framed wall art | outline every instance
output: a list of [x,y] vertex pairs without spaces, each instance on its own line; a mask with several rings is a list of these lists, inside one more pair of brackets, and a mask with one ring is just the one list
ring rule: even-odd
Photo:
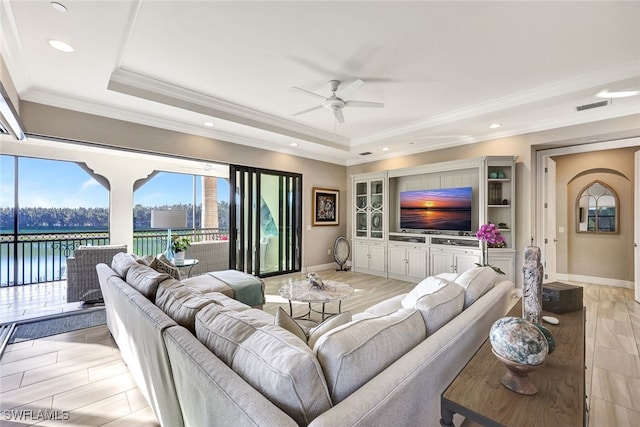
[[314,226],[332,226],[339,225],[339,220],[338,216],[339,208],[339,190],[320,188],[314,187],[312,190],[312,195],[313,199],[312,208],[313,215],[312,222]]

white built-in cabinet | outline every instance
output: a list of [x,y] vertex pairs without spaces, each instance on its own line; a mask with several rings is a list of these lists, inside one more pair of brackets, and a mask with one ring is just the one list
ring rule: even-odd
[[407,278],[422,279],[426,277],[428,269],[427,260],[428,249],[423,245],[413,245],[393,244],[389,243],[387,251],[388,253],[388,277],[393,278],[397,278],[402,280]]
[[356,241],[353,247],[353,267],[354,271],[366,273],[386,277],[387,272],[386,269],[386,244],[379,242]]
[[387,195],[387,172],[362,175],[355,179],[353,184],[354,204],[353,229],[354,243],[353,270],[386,277],[387,271],[386,267],[387,237],[387,222],[386,213],[388,200]]
[[[515,281],[515,267],[515,156],[489,156],[483,157],[366,174],[354,175],[352,188],[353,202],[352,232],[353,242],[353,254],[352,261],[354,271],[411,281],[420,280],[425,277],[442,273],[462,273],[482,262],[482,247],[475,237],[475,231],[483,224],[489,222],[496,224],[507,240],[504,248],[490,248],[488,263],[502,269],[510,280]],[[413,233],[399,228],[399,192],[405,191],[467,186],[473,187],[474,202],[472,228],[469,232],[449,234],[445,232]]]

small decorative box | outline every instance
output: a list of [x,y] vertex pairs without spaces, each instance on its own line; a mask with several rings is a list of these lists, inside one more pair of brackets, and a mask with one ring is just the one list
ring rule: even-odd
[[583,287],[557,282],[553,282],[551,283],[543,284],[542,297],[542,310],[550,312],[560,314],[580,310],[583,308]]

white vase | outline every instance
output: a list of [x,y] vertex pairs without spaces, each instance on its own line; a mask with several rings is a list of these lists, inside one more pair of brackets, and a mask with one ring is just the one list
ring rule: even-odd
[[185,252],[183,251],[179,252],[175,252],[173,261],[177,266],[177,264],[184,263],[185,256]]

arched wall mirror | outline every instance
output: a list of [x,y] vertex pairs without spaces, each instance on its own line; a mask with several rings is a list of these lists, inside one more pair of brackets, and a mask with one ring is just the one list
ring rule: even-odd
[[576,216],[577,232],[596,233],[618,233],[618,218],[619,204],[618,197],[614,190],[606,184],[600,181],[593,181],[582,190],[578,195],[576,203]]

